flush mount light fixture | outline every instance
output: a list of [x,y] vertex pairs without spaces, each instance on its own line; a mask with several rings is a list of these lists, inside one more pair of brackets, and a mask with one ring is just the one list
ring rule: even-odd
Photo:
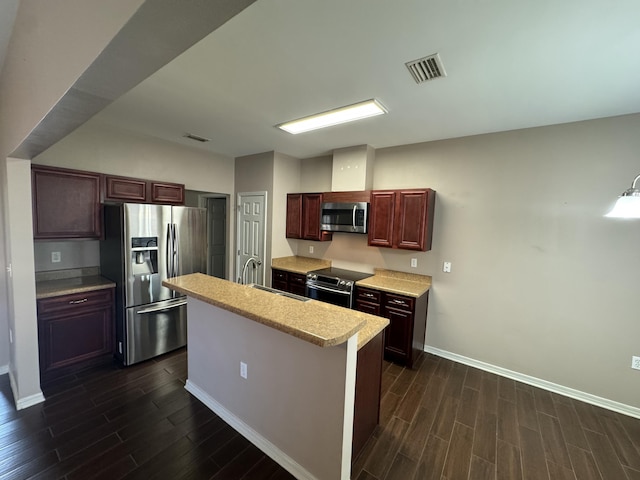
[[631,188],[628,189],[619,196],[616,203],[609,213],[605,215],[606,217],[621,218],[640,218],[640,189],[636,188],[636,184],[640,178],[640,174],[633,180]]
[[344,123],[387,113],[387,111],[376,99],[371,99],[366,101],[324,112],[277,125],[277,127],[292,134],[296,134]]

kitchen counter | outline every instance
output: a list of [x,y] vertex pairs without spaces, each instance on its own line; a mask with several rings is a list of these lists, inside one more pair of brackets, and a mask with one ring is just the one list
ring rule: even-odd
[[42,299],[71,294],[93,291],[116,287],[115,283],[99,275],[83,276],[36,281],[36,299]]
[[330,347],[344,343],[357,332],[358,336],[358,349],[366,344],[386,327],[390,323],[387,319],[313,300],[304,302],[202,274],[198,273],[164,280],[163,285],[184,294],[242,316],[321,347]]
[[273,258],[270,266],[274,269],[277,269],[300,274],[306,274],[311,271],[331,267],[331,261],[322,259],[299,256],[292,256],[288,257]]
[[412,297],[418,298],[428,291],[431,286],[432,277],[428,276],[408,273],[376,268],[373,276],[367,278],[356,282],[356,286],[361,286]]

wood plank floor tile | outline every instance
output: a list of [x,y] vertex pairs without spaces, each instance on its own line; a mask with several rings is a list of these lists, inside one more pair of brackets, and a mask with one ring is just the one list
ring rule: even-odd
[[548,462],[552,462],[562,467],[572,468],[568,452],[563,435],[559,420],[555,417],[550,416],[545,413],[538,412],[538,421],[542,438],[545,455]]
[[600,472],[604,479],[613,479],[617,478],[624,479],[625,475],[624,471],[609,440],[606,436],[590,430],[584,430],[590,445],[593,456]]
[[418,480],[440,480],[443,471],[449,445],[447,441],[441,439],[431,434],[428,439],[422,456],[413,479]]
[[[541,436],[539,432],[520,425],[519,429],[522,460],[523,476],[524,480],[547,480],[549,477],[547,465]],[[518,393],[522,392],[532,397],[531,393],[521,389]]]
[[398,453],[394,459],[389,471],[384,480],[406,480],[412,478],[417,468],[417,462],[399,453]]
[[446,460],[444,467],[443,476],[449,479],[462,479],[467,478],[470,466],[474,431],[469,427],[456,421],[453,431]]
[[477,456],[473,455],[471,461],[470,467],[469,474],[468,478],[475,480],[496,480],[496,465],[481,458]]
[[576,412],[572,404],[556,403],[556,410],[566,443],[584,449],[588,450],[589,446],[583,431],[581,423]]
[[498,401],[497,422],[497,437],[499,439],[517,446],[519,445],[519,438],[518,423],[517,408],[516,404],[501,398]]
[[480,409],[476,418],[474,442],[473,443],[473,454],[489,463],[496,464],[497,436],[497,415]]
[[[386,361],[383,366],[382,420],[353,466],[353,480],[433,479],[440,480],[525,480],[529,479],[588,480],[640,480],[640,420],[604,409],[429,354],[420,355],[412,370]],[[185,349],[131,367],[101,366],[56,380],[44,386],[46,402],[16,412],[7,374],[0,377],[0,479],[111,480],[145,478],[171,479],[293,480],[293,476],[264,454],[184,389],[187,365]]]
[[521,480],[523,468],[521,458],[520,449],[511,443],[499,439],[497,440],[496,467],[496,476],[497,480]]
[[600,474],[594,458],[590,451],[571,445],[569,445],[568,450],[571,460],[574,472],[578,480],[603,480]]
[[516,390],[515,386],[516,382],[514,380],[504,377],[498,377],[498,397],[514,403],[516,402]]
[[539,427],[533,393],[523,389],[517,389],[516,393],[517,403],[517,416],[519,425],[535,431],[539,431]]

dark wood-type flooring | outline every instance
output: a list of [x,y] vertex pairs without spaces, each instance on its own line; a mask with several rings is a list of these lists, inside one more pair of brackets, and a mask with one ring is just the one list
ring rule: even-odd
[[[352,480],[471,479],[567,479],[640,480],[640,421],[425,353],[412,371],[384,362],[381,424],[354,465]],[[45,388],[46,402],[15,412],[7,374],[0,377],[0,480],[9,479],[230,479],[280,480],[293,478],[183,389],[186,375],[186,352],[182,350],[126,369],[110,366],[95,368],[54,382]]]

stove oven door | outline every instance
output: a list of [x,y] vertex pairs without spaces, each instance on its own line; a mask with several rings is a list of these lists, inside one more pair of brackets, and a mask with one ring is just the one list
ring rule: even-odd
[[306,283],[306,296],[313,299],[340,306],[347,308],[352,308],[352,292],[333,288],[313,283]]

